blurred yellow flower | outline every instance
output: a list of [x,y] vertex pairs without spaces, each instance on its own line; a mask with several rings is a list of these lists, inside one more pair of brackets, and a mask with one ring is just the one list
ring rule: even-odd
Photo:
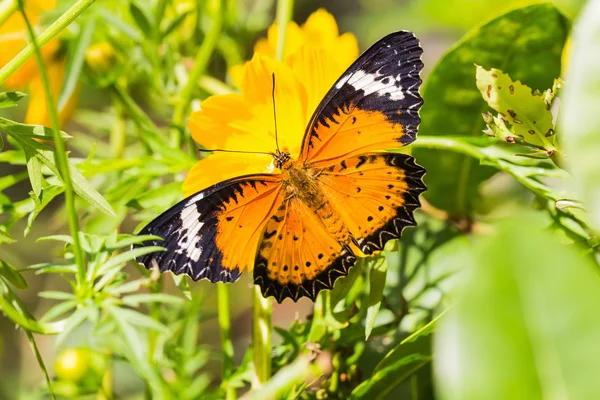
[[[338,26],[334,17],[324,9],[319,9],[311,14],[301,27],[293,21],[287,24],[284,54],[284,61],[304,46],[321,48],[330,53],[335,55],[338,63],[347,68],[358,56],[358,46],[356,38],[352,33],[339,34]],[[272,24],[267,31],[267,38],[260,38],[254,46],[254,52],[275,58],[277,44],[278,28],[276,24]],[[232,66],[229,71],[233,82],[236,87],[240,87],[244,69],[242,65]]]
[[[301,46],[282,63],[260,53],[255,54],[252,60],[245,64],[241,84],[241,94],[214,95],[203,102],[200,109],[191,115],[189,125],[194,140],[210,149],[219,149],[270,152],[275,152],[275,130],[272,95],[272,74],[275,73],[275,96],[277,119],[278,138],[281,150],[289,152],[294,158],[298,157],[305,129],[314,111],[326,93],[347,67],[341,64],[335,54],[313,46]],[[269,155],[229,153],[218,152],[200,160],[190,171],[183,185],[184,193],[188,196],[223,180],[246,174],[273,171],[273,158]]]
[[[14,90],[22,90],[29,89],[30,97],[25,122],[32,124],[51,125],[42,82],[37,66],[35,58],[31,57],[2,84],[5,89]],[[20,12],[16,11],[0,26],[0,68],[4,66],[28,44],[28,35],[25,22]],[[57,101],[63,82],[66,63],[64,58],[60,54],[60,43],[58,39],[53,39],[42,48],[42,54],[48,73],[53,99]],[[28,0],[25,4],[25,11],[30,22],[34,25],[38,23],[42,13],[50,10],[56,7],[56,0]],[[77,97],[75,93],[58,112],[61,124],[70,118],[74,109]]]

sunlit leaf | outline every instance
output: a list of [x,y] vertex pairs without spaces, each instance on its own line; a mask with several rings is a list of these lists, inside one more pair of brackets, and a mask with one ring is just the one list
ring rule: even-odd
[[[493,67],[500,68],[514,79],[522,82],[532,88],[542,90],[551,87],[554,79],[560,75],[562,50],[568,31],[568,24],[564,16],[551,4],[544,3],[513,10],[472,30],[442,58],[428,78],[423,89],[424,104],[421,111],[422,122],[419,131],[419,136],[481,136],[485,125],[481,115],[487,108],[475,84],[475,72],[473,67],[475,63],[489,69]],[[481,167],[471,158],[452,153],[417,149],[413,153],[418,161],[428,172],[425,178],[428,188],[425,196],[434,206],[454,213],[465,214],[472,213],[477,201],[478,185],[494,173],[493,169]]]
[[476,260],[469,268],[464,281],[457,291],[453,306],[439,321],[435,339],[435,370],[441,399],[538,399],[550,397],[591,399],[600,397],[600,382],[594,373],[600,368],[600,349],[597,345],[597,339],[600,335],[600,320],[593,318],[600,304],[600,277],[597,266],[574,249],[556,242],[544,229],[543,221],[526,216],[511,220],[499,226],[495,234],[479,240],[475,247]]
[[35,204],[35,208],[30,214],[27,220],[27,223],[24,234],[26,236],[30,231],[32,226],[35,219],[39,214],[57,195],[61,194],[64,190],[63,186],[54,185],[50,185],[43,188],[40,193],[36,196],[31,196]]
[[509,76],[498,69],[494,68],[487,70],[480,66],[476,66],[476,82],[482,96],[489,106],[499,113],[502,119],[510,123],[515,135],[521,138],[524,142],[542,147],[550,152],[556,150],[553,120],[552,115],[541,93],[536,94],[527,86],[518,81],[514,82]]
[[27,289],[27,282],[20,272],[12,266],[6,262],[0,259],[0,279],[4,279],[10,283],[14,286],[19,289]]
[[19,101],[24,97],[26,96],[26,93],[15,91],[13,92],[0,92],[0,108],[5,108],[17,106]]
[[588,2],[574,28],[570,53],[563,99],[562,100],[559,120],[561,133],[566,151],[566,162],[571,169],[580,193],[585,201],[585,206],[592,214],[591,224],[600,231],[600,163],[598,158],[600,150],[600,45],[598,41],[600,21],[600,1],[593,0]]
[[368,339],[374,326],[381,304],[383,298],[387,269],[387,262],[385,256],[379,256],[370,260],[369,277],[369,293],[367,305],[367,309],[365,323],[365,339]]
[[[19,123],[2,117],[0,117],[0,129],[10,134],[26,138],[34,138],[52,141],[54,138],[52,129],[41,125],[35,125]],[[71,138],[71,136],[60,130],[60,136],[65,139]]]
[[63,86],[59,97],[57,106],[59,110],[64,108],[66,104],[75,91],[80,78],[83,64],[85,60],[85,54],[91,43],[93,33],[96,26],[96,19],[92,17],[86,19],[85,23],[81,24],[81,30],[76,39],[70,42],[67,67],[66,68]]

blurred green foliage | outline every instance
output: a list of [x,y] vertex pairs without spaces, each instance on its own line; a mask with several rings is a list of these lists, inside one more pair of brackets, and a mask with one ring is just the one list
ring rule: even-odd
[[[327,4],[345,31],[355,31],[363,47],[392,30],[411,29],[422,39],[426,65],[421,129],[411,151],[427,171],[422,210],[417,214],[418,225],[378,255],[361,261],[329,292],[322,292],[314,305],[285,303],[274,311],[274,346],[261,355],[272,363],[273,377],[261,385],[257,384],[247,307],[250,291],[239,281],[229,295],[234,320],[230,321],[226,297],[219,296],[221,347],[213,339],[217,325],[212,293],[205,283],[190,285],[186,278],[156,275],[133,263],[132,258],[158,248],[131,249],[131,245],[149,239],[128,234],[180,199],[182,176],[198,159],[184,122],[191,105],[213,94],[235,92],[227,69],[249,57],[251,46],[273,20],[274,1],[96,1],[60,33],[62,52],[67,58],[64,81],[56,101],[61,108],[74,93],[83,93],[72,121],[58,135],[69,147],[70,180],[63,179],[51,128],[21,123],[27,98],[20,92],[1,92],[0,181],[0,338],[0,398],[206,398],[373,399],[487,399],[598,398],[600,389],[593,375],[598,368],[598,266],[599,129],[598,0],[541,2],[488,0],[482,1],[334,1]],[[80,234],[66,235],[68,220],[61,196],[69,184],[75,189]],[[300,22],[323,3],[296,3],[294,18]],[[78,3],[64,0],[46,16],[46,26]],[[34,373],[18,345],[29,344],[42,373]],[[456,42],[435,65],[436,50]],[[570,51],[563,50],[574,25]],[[84,271],[74,255],[82,252]]]

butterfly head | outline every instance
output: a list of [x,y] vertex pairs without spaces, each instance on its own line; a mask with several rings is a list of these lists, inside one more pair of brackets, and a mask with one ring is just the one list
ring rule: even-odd
[[272,153],[273,159],[274,157],[275,166],[281,170],[289,168],[292,162],[291,156],[289,153],[282,151],[278,150],[274,153]]

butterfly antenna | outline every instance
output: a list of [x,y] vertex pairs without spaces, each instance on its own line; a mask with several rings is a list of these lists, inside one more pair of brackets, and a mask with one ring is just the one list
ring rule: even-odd
[[198,149],[199,152],[220,152],[233,153],[254,154],[271,155],[272,157],[272,153],[264,152],[249,151],[237,150],[216,149]]
[[276,74],[272,73],[272,92],[273,110],[274,118],[275,132],[275,136],[277,152],[279,153],[280,151],[278,140],[278,135],[277,124],[276,113],[275,92],[275,75]]

